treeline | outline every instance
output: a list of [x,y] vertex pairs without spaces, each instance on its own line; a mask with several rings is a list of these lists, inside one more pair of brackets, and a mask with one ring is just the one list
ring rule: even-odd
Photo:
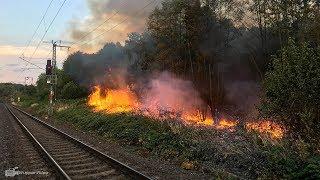
[[18,98],[26,95],[29,96],[33,96],[36,92],[36,87],[32,85],[25,85],[9,83],[0,83],[0,102],[5,102],[18,101]]
[[[55,92],[56,99],[73,99],[85,97],[88,95],[88,89],[85,87],[80,85],[73,80],[70,75],[69,75],[62,70],[57,69],[56,71],[58,79],[54,90]],[[47,77],[45,74],[41,74],[38,78],[36,89],[34,96],[38,98],[40,100],[47,100],[49,97],[50,87],[48,83],[47,82]]]
[[[320,2],[315,0],[281,1],[253,0],[255,1],[218,0],[165,0],[160,7],[156,8],[150,15],[147,21],[147,30],[142,33],[131,33],[123,46],[119,43],[108,43],[98,52],[94,54],[88,54],[77,52],[69,56],[63,67],[63,71],[76,83],[88,88],[97,83],[105,83],[109,73],[124,68],[128,70],[127,79],[128,83],[136,83],[137,79],[146,77],[156,71],[169,71],[181,78],[191,80],[214,116],[230,106],[234,112],[245,113],[248,109],[247,102],[251,100],[255,103],[258,96],[262,99],[261,114],[269,118],[273,118],[284,124],[292,131],[296,131],[316,137],[319,126],[319,98],[320,94],[319,85],[320,80],[319,69],[319,53],[318,49],[320,42]],[[63,89],[62,85],[59,89]]]

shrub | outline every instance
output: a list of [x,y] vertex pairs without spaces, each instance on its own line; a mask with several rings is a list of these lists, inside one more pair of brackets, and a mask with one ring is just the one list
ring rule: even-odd
[[290,40],[288,46],[283,48],[278,55],[273,58],[271,70],[267,72],[264,84],[265,96],[263,97],[263,101],[261,109],[264,116],[272,117],[284,124],[292,132],[297,132],[306,140],[316,142],[315,138],[319,137],[320,120],[319,122],[320,114],[320,50],[309,48],[306,44],[298,45],[292,40]]
[[83,97],[87,95],[86,89],[78,85],[71,81],[67,83],[63,88],[61,92],[61,97],[65,99],[74,99]]

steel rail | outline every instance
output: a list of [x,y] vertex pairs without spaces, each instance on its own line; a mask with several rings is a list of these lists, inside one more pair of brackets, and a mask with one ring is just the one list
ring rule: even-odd
[[[78,139],[73,137],[66,133],[54,127],[34,116],[14,106],[12,106],[12,107],[30,118],[43,125],[49,129],[52,130],[63,137],[75,143],[81,147],[82,148],[98,156],[103,161],[111,163],[112,166],[130,177],[134,179],[144,179],[149,180],[153,179],[136,170],[117,160],[109,156],[89,145],[83,142]],[[11,113],[12,114],[17,118],[9,108],[7,108]],[[64,170],[59,166],[61,168],[62,172]],[[52,160],[54,160],[51,156]]]
[[43,146],[34,136],[29,130],[21,121],[12,111],[10,108],[8,108],[6,104],[4,104],[6,108],[18,123],[21,128],[26,132],[27,136],[29,136],[34,143],[41,151],[55,168],[62,176],[64,179],[71,180],[71,179],[67,174],[61,167],[48,152]]

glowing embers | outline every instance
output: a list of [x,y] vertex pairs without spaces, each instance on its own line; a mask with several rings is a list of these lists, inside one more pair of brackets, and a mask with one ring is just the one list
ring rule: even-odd
[[246,123],[246,127],[248,131],[256,131],[263,134],[267,134],[271,136],[271,138],[276,139],[281,139],[284,135],[284,128],[278,124],[275,123],[271,121],[266,120],[264,121]]

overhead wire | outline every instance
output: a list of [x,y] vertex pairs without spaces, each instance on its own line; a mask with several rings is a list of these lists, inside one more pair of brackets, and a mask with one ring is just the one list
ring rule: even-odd
[[[82,42],[80,41],[84,39],[87,37],[95,31],[105,24],[115,16],[119,14],[120,10],[119,8],[118,10],[117,10],[109,17],[97,26],[96,27],[92,29],[79,39],[78,42]],[[124,0],[123,4],[120,5],[121,7],[127,4],[126,0],[125,2]],[[75,44],[76,44],[78,43],[74,42],[69,46],[71,46]]]
[[[83,36],[76,42],[72,42],[70,45],[71,48],[74,44],[77,44],[77,42],[82,42],[80,41],[84,39],[97,30],[102,26],[112,19],[114,17],[119,14],[120,10],[119,8],[118,10],[117,10],[109,17],[97,26],[93,28]],[[127,4],[126,0],[125,2],[124,0],[123,4],[120,5],[121,7]],[[65,57],[62,59],[66,59],[69,55],[69,53],[67,53]],[[47,59],[52,53],[51,51],[47,56]]]
[[[91,34],[97,30],[109,21],[115,16],[118,14],[119,14],[120,10],[119,9],[104,21],[94,28],[87,33],[83,36],[76,42],[74,42],[69,46],[71,47],[82,42],[84,42],[86,41],[80,41],[83,40]],[[129,20],[129,17],[127,17],[119,23],[114,26],[106,31],[100,34],[92,40],[98,39],[96,38],[98,38],[104,34],[111,31],[112,30],[125,22]],[[150,2],[143,7],[134,13],[135,16],[152,4],[158,0],[154,0],[152,1],[148,1]],[[127,4],[126,0],[124,3],[119,6],[123,6]],[[64,58],[65,60],[68,56],[68,53]],[[81,47],[82,47],[85,43],[80,46]],[[159,2],[155,3],[158,4],[158,3]],[[93,40],[89,41],[87,43],[91,41]]]
[[33,52],[31,56],[32,59],[33,57],[37,51],[39,49],[40,45],[44,39],[52,25],[60,12],[62,8],[65,4],[67,0],[64,0],[63,3],[62,3],[54,17],[47,28],[46,28],[45,32],[42,37],[37,46]]
[[31,38],[28,42],[27,45],[23,50],[21,54],[22,57],[27,49],[28,49],[32,42],[39,29],[45,18],[48,12],[48,11],[50,8],[54,0],[51,0],[43,15],[42,16],[42,17],[33,34]]
[[[81,47],[85,46],[84,45],[89,43],[99,38],[105,34],[109,32],[114,29],[120,25],[124,23],[130,19],[129,15],[128,17],[125,18],[120,22],[109,29],[99,34],[99,35],[88,41],[86,41],[79,46]],[[133,16],[137,15],[138,14],[145,9],[158,0],[152,0],[143,7],[134,13]]]
[[[39,48],[41,44],[48,32],[54,22],[59,14],[61,10],[65,4],[67,0],[64,0],[62,4],[60,6],[54,17],[47,28],[46,29],[44,33],[33,52],[29,59],[29,60],[25,59],[26,58],[22,57],[19,58],[21,59],[29,64],[34,66],[40,69],[45,70],[45,69],[39,66],[34,63],[33,64],[30,60],[33,59],[33,58],[35,54]],[[20,78],[21,74],[27,70],[29,69],[27,67],[26,69],[21,71],[19,76]],[[46,15],[47,13],[47,12],[50,7],[53,1],[53,0],[50,3],[49,8],[48,7],[45,13]],[[41,25],[43,20],[45,19],[43,18],[39,24],[40,24],[39,26]],[[39,29],[38,26],[37,29]],[[34,38],[33,36],[32,40]],[[23,56],[23,52],[22,55]]]

